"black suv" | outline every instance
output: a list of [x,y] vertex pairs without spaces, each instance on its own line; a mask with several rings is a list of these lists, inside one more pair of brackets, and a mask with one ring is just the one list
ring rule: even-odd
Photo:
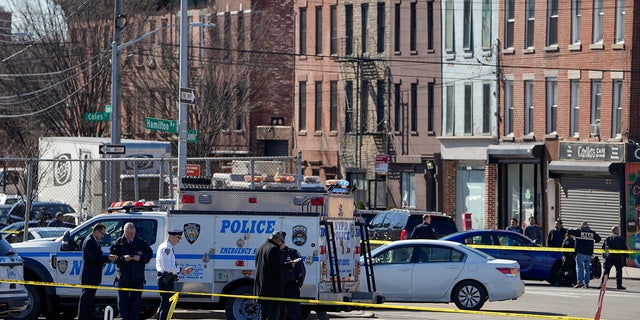
[[392,210],[380,211],[369,223],[369,240],[386,240],[391,241],[408,239],[416,225],[422,223],[422,215],[426,213],[431,214],[431,224],[439,238],[449,234],[457,232],[457,228],[452,218],[441,213],[409,209],[390,209]]
[[[76,211],[68,204],[60,202],[50,201],[35,201],[31,203],[30,220],[39,220],[46,221],[55,218],[56,212],[68,213],[72,213]],[[24,221],[25,219],[25,208],[26,204],[23,202],[17,202],[13,206],[9,211],[6,221],[7,225],[15,222]]]

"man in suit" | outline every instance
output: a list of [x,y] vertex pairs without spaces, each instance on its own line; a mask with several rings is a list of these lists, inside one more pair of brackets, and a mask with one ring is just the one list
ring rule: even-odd
[[[81,281],[81,285],[100,286],[102,278],[102,269],[105,264],[111,261],[115,261],[118,257],[114,255],[104,255],[98,241],[103,238],[106,232],[106,228],[103,224],[99,223],[94,225],[92,233],[83,241],[82,252],[83,261],[80,273]],[[93,319],[95,310],[94,301],[97,289],[91,288],[83,288],[79,301],[78,312],[78,319]]]

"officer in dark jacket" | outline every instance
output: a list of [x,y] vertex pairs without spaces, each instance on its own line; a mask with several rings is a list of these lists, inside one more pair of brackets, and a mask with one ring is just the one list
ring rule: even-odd
[[[99,223],[93,226],[92,233],[83,240],[82,251],[82,258],[83,260],[80,272],[81,281],[81,285],[99,286],[102,280],[103,266],[110,261],[116,261],[117,256],[113,255],[104,255],[98,242],[104,237],[106,228],[104,224]],[[94,301],[97,289],[91,288],[83,288],[79,301],[78,314],[78,319],[93,319],[95,310]]]
[[575,237],[576,270],[577,276],[577,284],[573,287],[580,288],[584,287],[589,289],[589,283],[591,276],[590,265],[594,249],[594,242],[598,244],[601,240],[601,237],[594,231],[590,228],[587,221],[584,221],[578,229],[567,231],[573,233]]
[[[300,299],[300,288],[303,284],[306,273],[306,270],[300,253],[296,249],[285,246],[281,251],[282,259],[282,263],[285,267],[283,278],[284,283],[283,288],[283,293],[285,298]],[[285,319],[290,320],[296,320],[301,319],[301,310],[299,302],[285,302]]]
[[[283,297],[283,275],[285,270],[285,266],[282,262],[281,249],[284,248],[286,233],[279,231],[274,233],[257,249],[255,260],[256,276],[254,284],[254,295],[262,297]],[[259,302],[262,308],[261,317],[262,320],[281,320],[282,306],[281,302],[270,300],[260,299]]]
[[119,288],[123,288],[138,289],[135,291],[123,290],[118,290],[118,308],[120,316],[122,320],[138,320],[139,316],[142,291],[137,291],[143,289],[145,282],[145,266],[151,259],[153,254],[152,250],[145,240],[136,236],[136,228],[133,223],[127,222],[123,228],[123,236],[116,240],[115,244],[110,248],[110,253],[119,257],[116,263],[117,267],[117,276],[116,280]]
[[547,246],[550,247],[561,247],[565,237],[566,232],[567,234],[567,229],[563,227],[563,223],[559,218],[555,223],[555,228],[549,232],[547,242]]
[[[557,284],[568,285],[572,286],[576,283],[575,264],[575,254],[573,251],[569,252],[570,251],[564,252],[563,250],[562,255],[562,262],[561,273],[558,279],[560,283]],[[574,234],[567,232],[561,246],[563,248],[574,249],[575,245]]]
[[605,252],[604,273],[601,282],[601,287],[605,275],[609,276],[611,268],[615,265],[616,271],[616,281],[617,289],[623,290],[627,289],[622,284],[622,269],[626,262],[628,254],[616,253],[608,253],[608,250],[628,250],[625,240],[620,234],[620,230],[619,226],[614,226],[612,229],[612,233],[603,243],[602,248]]
[[431,218],[430,214],[424,214],[422,217],[423,222],[415,227],[411,234],[410,239],[437,239],[437,235],[430,223],[431,222]]

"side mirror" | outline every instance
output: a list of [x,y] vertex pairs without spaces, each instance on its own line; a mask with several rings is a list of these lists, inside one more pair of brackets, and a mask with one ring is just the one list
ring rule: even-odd
[[65,231],[62,237],[62,241],[61,250],[64,251],[70,251],[74,250],[75,244],[73,241],[73,239],[70,234],[69,230],[68,230],[66,231]]

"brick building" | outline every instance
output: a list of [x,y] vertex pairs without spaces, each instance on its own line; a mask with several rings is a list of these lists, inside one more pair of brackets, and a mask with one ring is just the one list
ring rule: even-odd
[[487,200],[495,196],[495,201],[487,201],[487,216],[495,216],[495,225],[490,227],[505,228],[512,217],[525,221],[532,216],[548,231],[556,218],[561,218],[567,228],[574,228],[582,221],[590,221],[593,228],[602,235],[608,234],[611,226],[618,224],[631,233],[636,233],[637,223],[627,224],[634,212],[635,196],[631,187],[639,170],[632,162],[640,161],[631,156],[638,146],[629,142],[639,137],[637,99],[631,94],[638,85],[634,53],[636,36],[640,30],[634,14],[638,5],[633,1],[520,1],[500,1],[500,62],[500,144],[488,147],[489,168],[496,174],[487,178]]

